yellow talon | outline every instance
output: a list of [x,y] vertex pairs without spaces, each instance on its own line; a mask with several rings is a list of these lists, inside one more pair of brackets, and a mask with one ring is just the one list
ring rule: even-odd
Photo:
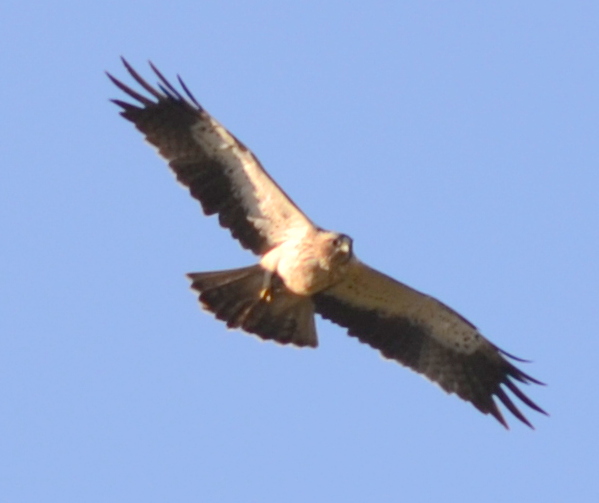
[[272,296],[269,288],[263,288],[260,292],[260,298],[266,301],[266,302],[270,302],[272,300]]

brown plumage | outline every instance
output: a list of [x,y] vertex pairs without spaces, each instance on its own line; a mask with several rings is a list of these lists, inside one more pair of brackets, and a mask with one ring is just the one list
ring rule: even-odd
[[206,215],[218,214],[219,221],[242,245],[260,257],[258,265],[245,268],[188,275],[203,307],[232,328],[238,328],[267,340],[299,346],[317,347],[314,313],[345,327],[350,335],[380,351],[382,355],[415,370],[441,386],[444,390],[470,402],[484,414],[489,414],[508,427],[494,399],[498,399],[518,420],[532,426],[505,391],[510,392],[532,409],[545,413],[516,386],[516,382],[542,384],[515,367],[507,358],[517,359],[499,349],[483,337],[473,325],[446,305],[362,264],[353,253],[351,239],[343,234],[326,231],[312,223],[266,172],[253,154],[203,109],[179,78],[183,95],[152,66],[159,80],[158,90],[149,85],[123,60],[128,72],[150,97],[141,94],[109,75],[114,84],[138,103],[112,100],[122,108],[121,115],[135,125],[168,163],[178,179],[200,203]]

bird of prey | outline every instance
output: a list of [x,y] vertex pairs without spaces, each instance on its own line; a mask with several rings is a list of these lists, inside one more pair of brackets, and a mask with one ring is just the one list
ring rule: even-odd
[[222,271],[190,273],[191,287],[198,292],[201,305],[232,328],[238,328],[266,340],[303,347],[316,347],[318,343],[314,317],[316,313],[347,329],[348,334],[380,351],[384,357],[394,360],[427,377],[446,391],[472,403],[482,413],[491,415],[508,428],[494,396],[519,420],[533,427],[511,399],[507,390],[529,407],[541,413],[547,414],[516,386],[516,382],[542,384],[514,366],[510,359],[522,361],[503,351],[483,337],[474,325],[443,303],[393,279],[361,262],[353,252],[351,238],[344,234],[326,230],[313,223],[267,173],[252,152],[210,115],[197,101],[179,76],[180,92],[150,63],[159,81],[157,88],[152,87],[123,59],[126,69],[145,93],[140,93],[108,74],[113,83],[137,103],[112,99],[122,109],[121,115],[134,124],[167,162],[177,178],[199,202],[206,215],[217,214],[222,227],[228,228],[233,237],[260,258],[255,266]]

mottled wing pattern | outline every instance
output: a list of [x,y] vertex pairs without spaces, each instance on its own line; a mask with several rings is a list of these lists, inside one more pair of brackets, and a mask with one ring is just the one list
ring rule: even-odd
[[253,153],[239,141],[204,110],[191,94],[179,77],[179,82],[187,97],[185,97],[152,66],[159,80],[158,89],[152,87],[123,59],[125,66],[135,81],[148,93],[149,97],[139,93],[108,74],[113,83],[139,103],[134,104],[119,100],[112,100],[123,109],[121,115],[133,123],[158,150],[159,154],[166,159],[180,182],[187,187],[194,198],[198,199],[206,215],[218,214],[220,224],[229,229],[232,235],[244,246],[260,256],[285,240],[289,232],[313,225],[265,171]]
[[474,326],[454,311],[435,299],[410,288],[354,259],[349,273],[343,282],[314,296],[316,311],[322,316],[348,329],[348,333],[378,350],[386,357],[397,361],[439,384],[444,390],[472,403],[477,409],[486,414],[491,414],[507,428],[506,422],[493,398],[497,397],[511,413],[528,426],[532,426],[506,393],[505,387],[524,403],[536,411],[546,413],[534,403],[513,382],[542,384],[515,367],[506,357],[514,358],[496,347],[483,337]]

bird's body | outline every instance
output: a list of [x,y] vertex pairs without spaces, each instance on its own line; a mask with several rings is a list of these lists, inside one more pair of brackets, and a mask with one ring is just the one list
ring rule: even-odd
[[122,115],[133,123],[167,161],[179,180],[201,204],[206,215],[218,214],[220,223],[244,246],[260,257],[257,265],[244,268],[188,275],[203,307],[233,328],[240,328],[261,338],[287,344],[316,347],[318,342],[314,319],[315,312],[348,329],[349,334],[379,350],[386,357],[395,360],[426,376],[447,391],[469,401],[483,413],[490,414],[507,426],[493,398],[497,397],[519,420],[531,425],[508,396],[504,387],[533,409],[544,413],[513,382],[538,382],[518,369],[506,359],[509,355],[486,340],[470,322],[442,303],[403,284],[363,264],[353,253],[352,240],[347,235],[324,230],[313,223],[272,179],[249,150],[202,108],[179,79],[187,97],[183,96],[153,67],[160,80],[159,91],[150,86],[125,62],[128,72],[153,99],[140,94],[109,75],[113,82],[141,105],[114,100],[123,109]]
[[352,259],[351,240],[346,236],[331,232],[315,229],[308,229],[308,231],[297,239],[290,239],[265,254],[260,261],[260,265],[268,271],[279,274],[288,289],[299,295],[310,296],[331,287],[343,279],[349,267],[348,262]]

